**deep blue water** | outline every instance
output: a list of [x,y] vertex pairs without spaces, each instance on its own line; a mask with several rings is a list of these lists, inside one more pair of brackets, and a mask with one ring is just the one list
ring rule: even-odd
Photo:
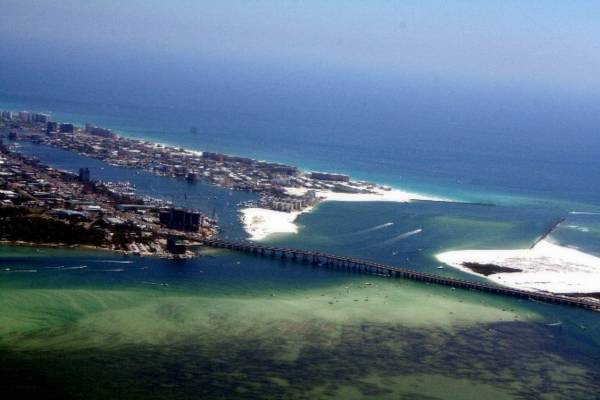
[[[564,207],[596,208],[600,197],[596,185],[600,178],[600,163],[596,160],[600,149],[600,101],[596,98],[548,89],[495,84],[481,85],[426,79],[405,80],[370,77],[347,76],[277,70],[251,71],[229,66],[220,71],[200,66],[196,75],[168,70],[136,75],[134,70],[112,71],[102,79],[92,65],[83,75],[69,76],[58,68],[47,73],[45,82],[32,68],[30,80],[22,79],[23,72],[6,65],[0,77],[0,108],[50,110],[56,118],[80,123],[91,122],[113,128],[122,133],[201,150],[219,151],[296,164],[304,168],[332,170],[349,173],[358,178],[373,180],[413,190],[461,199],[544,203],[552,200]],[[197,128],[197,135],[190,132],[192,127]]]
[[[259,394],[304,393],[307,387],[356,385],[366,370],[401,383],[400,394],[415,391],[412,381],[404,383],[403,376],[417,370],[433,382],[438,375],[458,380],[440,384],[447,387],[444,398],[461,398],[466,385],[487,382],[517,398],[555,394],[555,398],[594,398],[599,337],[597,315],[579,310],[437,287],[341,273],[228,253],[181,262],[74,251],[3,247],[0,251],[2,270],[1,283],[6,322],[1,339],[24,348],[26,353],[4,351],[2,373],[12,385],[33,373],[71,392],[102,398],[124,389],[129,397],[222,397],[256,398]],[[526,247],[558,217],[568,218],[552,236],[561,242],[600,255],[600,217],[569,211],[598,211],[600,167],[598,162],[600,114],[593,100],[514,88],[477,88],[427,82],[422,85],[384,81],[364,82],[336,77],[239,76],[215,81],[210,74],[191,81],[167,75],[153,82],[112,71],[103,81],[94,81],[92,75],[67,77],[55,71],[44,77],[30,74],[27,82],[15,71],[0,76],[0,108],[52,111],[56,119],[103,125],[128,135],[199,149],[221,151],[296,164],[302,167],[347,172],[356,177],[451,198],[498,203],[496,207],[437,203],[320,203],[312,213],[301,215],[298,235],[273,235],[268,242],[358,256],[451,276],[468,277],[449,268],[438,270],[434,254],[451,249]],[[51,165],[72,170],[88,165],[94,179],[132,180],[140,192],[217,213],[224,237],[246,237],[238,222],[237,205],[254,195],[150,175],[142,171],[115,167],[65,151],[22,143],[22,150]],[[528,323],[510,320],[451,329],[426,327],[410,328],[410,318],[397,324],[358,320],[331,324],[320,322],[319,315],[331,315],[336,297],[350,286],[361,287],[366,279],[386,290],[363,305],[407,293],[409,297],[396,305],[414,309],[415,315],[444,311],[445,303],[453,304],[447,313],[465,316],[460,302],[535,312],[540,318]],[[275,356],[286,346],[301,348],[295,360],[282,362]],[[282,391],[267,378],[287,379],[293,385]],[[309,303],[301,316],[287,315],[306,299]],[[241,394],[229,392],[242,382],[255,385]],[[320,341],[331,330],[340,329],[340,339]],[[409,352],[394,352],[392,344],[410,344]],[[257,304],[242,317],[236,312],[245,304]],[[263,324],[261,316],[275,314]],[[334,392],[328,397],[345,398]],[[33,269],[35,273],[13,273]]]

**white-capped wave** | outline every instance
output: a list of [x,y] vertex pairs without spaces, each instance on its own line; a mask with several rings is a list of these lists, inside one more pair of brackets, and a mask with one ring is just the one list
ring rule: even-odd
[[590,231],[591,230],[587,227],[576,225],[565,225],[562,227],[575,230],[586,233]]

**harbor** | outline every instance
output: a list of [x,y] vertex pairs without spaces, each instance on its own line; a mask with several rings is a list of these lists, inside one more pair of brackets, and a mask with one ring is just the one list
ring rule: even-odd
[[217,222],[196,210],[175,207],[168,201],[146,195],[140,196],[136,194],[136,186],[128,182],[115,182],[92,179],[89,168],[81,167],[78,174],[44,165],[38,159],[15,152],[14,146],[0,142],[0,240],[5,244],[15,244],[60,247],[74,247],[78,246],[115,251],[128,255],[168,257],[191,257],[195,254],[190,249],[203,238],[215,236],[218,231]]

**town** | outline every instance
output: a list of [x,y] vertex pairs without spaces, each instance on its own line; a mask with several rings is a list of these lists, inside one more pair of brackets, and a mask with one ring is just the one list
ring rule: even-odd
[[0,239],[3,243],[57,246],[85,246],[122,252],[133,255],[151,255],[165,257],[191,257],[195,255],[194,249],[205,239],[216,236],[218,229],[216,222],[196,210],[176,208],[166,201],[146,196],[142,197],[135,194],[135,188],[129,183],[96,181],[91,179],[89,169],[81,167],[78,174],[52,168],[42,164],[35,158],[22,155],[12,150],[10,146],[0,139]]
[[[49,114],[37,113],[24,111],[20,112],[2,111],[0,128],[6,132],[10,140],[27,140],[76,152],[84,156],[95,158],[112,165],[142,169],[158,175],[184,179],[191,183],[201,180],[208,183],[235,190],[243,190],[259,193],[259,199],[255,205],[264,208],[287,212],[302,210],[312,206],[320,200],[318,191],[327,191],[345,193],[374,193],[374,189],[389,190],[389,188],[365,182],[351,181],[349,175],[321,172],[304,172],[295,167],[279,163],[260,161],[255,159],[210,152],[195,152],[176,147],[123,137],[108,129],[87,124],[83,127],[77,127],[70,123],[60,123],[52,120]],[[298,188],[303,190],[291,193],[285,188]]]

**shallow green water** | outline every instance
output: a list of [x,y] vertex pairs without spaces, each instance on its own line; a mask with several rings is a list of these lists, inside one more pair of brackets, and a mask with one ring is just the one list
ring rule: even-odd
[[[474,398],[485,393],[490,398],[570,398],[593,398],[599,377],[595,364],[594,322],[590,313],[381,277],[340,273],[308,266],[261,260],[232,253],[215,253],[193,261],[179,262],[156,259],[131,259],[98,253],[42,249],[37,258],[28,256],[29,249],[3,248],[0,260],[5,270],[0,273],[0,348],[2,377],[9,394],[45,392],[45,396],[92,398],[113,397],[116,392],[128,398],[390,398]],[[562,328],[545,326],[556,318],[563,320]]]
[[[48,398],[301,398],[467,399],[472,398],[595,399],[600,391],[600,320],[597,313],[369,275],[359,275],[214,250],[192,261],[128,258],[105,252],[2,247],[0,251],[0,377],[9,399],[27,394]],[[268,238],[271,243],[357,256],[454,277],[467,277],[463,273],[447,268],[439,270],[434,255],[442,251],[467,248],[512,248],[529,246],[558,216],[568,219],[552,237],[597,253],[595,215],[573,215],[556,204],[548,208],[517,205],[483,206],[429,203],[322,203],[311,213],[300,216],[298,235],[278,235]],[[228,237],[244,236],[237,221],[236,204],[249,196],[162,178],[90,162],[92,173],[104,179],[130,179],[143,191],[166,199],[186,191],[189,204],[209,213],[216,207]],[[65,168],[75,169],[88,160],[66,152],[39,153]]]

